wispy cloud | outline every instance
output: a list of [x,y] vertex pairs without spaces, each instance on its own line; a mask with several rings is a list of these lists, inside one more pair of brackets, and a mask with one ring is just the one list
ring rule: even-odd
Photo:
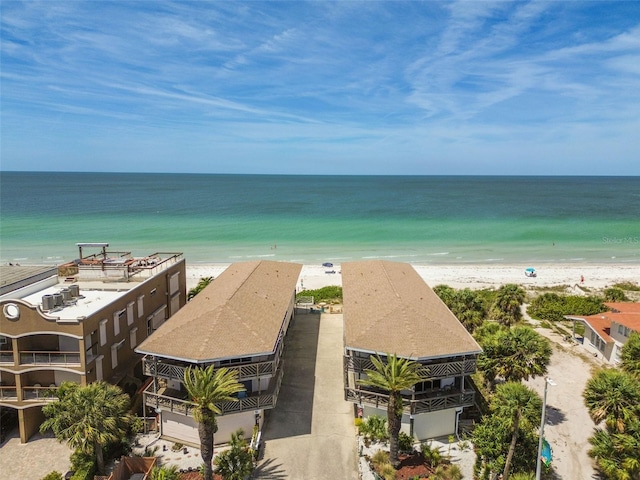
[[[194,156],[184,163],[191,171],[250,170],[258,164],[282,172],[299,172],[301,158],[325,158],[337,173],[464,173],[465,169],[498,173],[515,168],[511,158],[526,158],[522,173],[543,173],[548,163],[532,155],[556,156],[563,172],[609,173],[603,151],[621,156],[618,173],[640,171],[636,161],[640,148],[636,133],[640,95],[640,13],[631,2],[355,2],[63,2],[15,1],[2,4],[2,169],[25,168],[26,157],[32,169],[47,169],[37,158],[54,158],[63,170],[66,157],[90,156],[88,149],[99,144],[103,156],[131,151],[131,159],[157,155],[165,169],[175,169],[166,152],[187,151]],[[233,160],[211,163],[206,150],[213,147]],[[60,137],[79,140],[67,144],[53,140]]]

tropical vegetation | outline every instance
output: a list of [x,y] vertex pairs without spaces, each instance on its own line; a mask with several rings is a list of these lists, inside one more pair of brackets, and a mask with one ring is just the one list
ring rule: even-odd
[[607,311],[607,307],[603,304],[603,298],[595,296],[562,295],[555,293],[545,293],[532,300],[527,309],[527,312],[533,319],[553,321],[563,321],[565,315],[573,315],[588,316]]
[[610,302],[622,302],[629,301],[629,299],[625,293],[621,288],[615,287],[611,287],[604,290],[604,297],[605,301]]
[[640,379],[640,333],[636,332],[631,332],[627,342],[624,346],[621,353],[621,368],[628,373]]
[[204,480],[213,480],[212,460],[214,451],[214,435],[217,430],[216,416],[223,413],[215,403],[227,401],[237,401],[236,394],[245,390],[244,386],[237,381],[237,372],[223,367],[216,369],[211,365],[205,368],[190,367],[185,370],[183,382],[191,400],[194,404],[193,413],[194,418],[198,424],[201,456],[204,464],[203,472]]
[[86,460],[94,460],[98,475],[104,475],[105,471],[104,450],[111,444],[117,443],[127,436],[134,417],[129,412],[130,398],[118,387],[101,381],[84,386],[71,382],[63,382],[55,392],[56,400],[44,406],[43,411],[46,418],[39,428],[42,433],[51,430],[59,441],[65,441],[76,450],[79,463],[89,470],[94,466]]
[[586,405],[595,424],[605,422],[607,430],[618,433],[624,433],[626,426],[640,415],[640,382],[635,378],[624,371],[619,369],[607,368],[598,371],[588,382],[583,394]]
[[191,300],[214,280],[214,277],[210,276],[211,277],[204,277],[200,278],[196,286],[189,290],[187,296],[187,301]]
[[244,480],[252,473],[254,468],[253,457],[246,440],[244,437],[244,433],[241,429],[231,434],[230,448],[217,455],[214,462],[216,466],[216,473],[221,476],[225,480]]
[[496,321],[501,324],[506,326],[510,326],[517,323],[522,320],[521,306],[525,298],[525,291],[518,284],[507,284],[500,287],[497,292],[494,302],[489,311],[489,318]]
[[477,453],[476,474],[481,478],[487,478],[501,472],[505,480],[514,472],[529,472],[534,470],[536,461],[538,437],[536,432],[541,414],[542,401],[539,395],[521,383],[507,382],[496,387],[496,391],[490,403],[490,414],[484,417],[481,422],[474,430],[472,439]]
[[633,333],[622,350],[620,370],[610,368],[597,371],[587,384],[583,396],[591,417],[597,426],[593,435],[589,440],[592,447],[589,453],[596,461],[597,466],[606,479],[617,480],[636,480],[640,478],[640,378],[637,367],[640,357],[640,334]]
[[343,291],[341,286],[326,286],[318,289],[304,290],[301,291],[296,294],[296,298],[312,296],[315,303],[323,302],[332,303],[341,303],[343,296]]
[[151,473],[150,480],[179,480],[180,473],[178,468],[175,464],[170,466],[156,466],[152,469]]
[[478,360],[478,368],[483,374],[488,385],[492,387],[498,377],[508,381],[518,381],[525,380],[546,374],[552,351],[549,341],[528,326],[517,326],[509,329],[492,327],[488,327],[479,330],[479,342],[483,351]]
[[395,354],[386,354],[386,362],[378,355],[369,357],[375,368],[365,370],[367,378],[359,381],[361,385],[378,388],[388,393],[387,417],[388,429],[390,440],[390,460],[395,469],[399,464],[399,447],[398,442],[404,405],[400,391],[410,389],[423,378],[419,374],[421,365],[414,361],[399,357]]
[[358,426],[359,434],[363,436],[366,441],[382,442],[388,440],[389,437],[386,418],[376,415],[371,415],[361,421]]
[[464,326],[471,333],[485,321],[488,315],[488,309],[486,305],[486,292],[475,291],[468,288],[457,290],[445,285],[439,285],[434,288],[434,291]]

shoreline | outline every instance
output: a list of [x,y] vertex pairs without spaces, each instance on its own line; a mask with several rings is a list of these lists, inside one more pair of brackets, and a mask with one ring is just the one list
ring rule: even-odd
[[[514,283],[522,286],[526,289],[566,285],[573,288],[577,285],[586,289],[603,289],[621,282],[640,283],[640,265],[624,263],[549,264],[531,265],[536,268],[537,277],[526,277],[524,271],[529,265],[517,264],[410,264],[431,288],[443,284],[459,289],[465,288],[476,289],[497,287],[509,283]],[[338,262],[331,268],[315,265],[304,264],[297,285],[297,289],[315,289],[332,285],[342,285],[341,266]],[[200,278],[210,276],[216,278],[232,263],[210,263],[206,264],[187,264],[187,289],[193,288]],[[335,273],[324,273],[327,271],[335,271]],[[583,276],[585,281],[580,283]]]

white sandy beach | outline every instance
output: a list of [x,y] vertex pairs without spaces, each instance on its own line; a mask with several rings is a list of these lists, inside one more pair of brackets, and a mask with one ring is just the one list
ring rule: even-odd
[[[414,265],[415,271],[432,287],[443,284],[456,288],[467,288],[476,289],[499,286],[509,283],[516,283],[526,288],[565,285],[572,287],[580,283],[582,277],[584,277],[583,287],[600,290],[619,282],[640,282],[640,265],[624,264],[588,264],[584,265],[568,264],[559,264],[535,266],[538,277],[530,278],[525,276],[524,270],[531,265],[487,265],[473,264],[463,265],[455,264],[449,265],[440,264],[436,265]],[[330,285],[342,285],[342,279],[340,273],[341,267],[338,263],[329,269],[318,265],[304,265],[298,282],[298,289],[314,289]],[[194,287],[200,278],[210,276],[217,278],[230,264],[199,264],[197,265],[187,265],[187,289]],[[335,273],[326,273],[326,271],[335,271]]]

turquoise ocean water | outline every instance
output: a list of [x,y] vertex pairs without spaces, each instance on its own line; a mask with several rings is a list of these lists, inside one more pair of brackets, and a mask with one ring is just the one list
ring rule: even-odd
[[111,249],[142,255],[158,252],[183,252],[189,263],[224,263],[260,258],[295,261],[307,264],[379,258],[422,264],[471,263],[640,263],[640,177],[478,177],[456,176],[433,177],[399,176],[293,176],[97,173],[0,173],[0,261],[25,264],[53,264],[77,258],[77,242],[109,242]]

